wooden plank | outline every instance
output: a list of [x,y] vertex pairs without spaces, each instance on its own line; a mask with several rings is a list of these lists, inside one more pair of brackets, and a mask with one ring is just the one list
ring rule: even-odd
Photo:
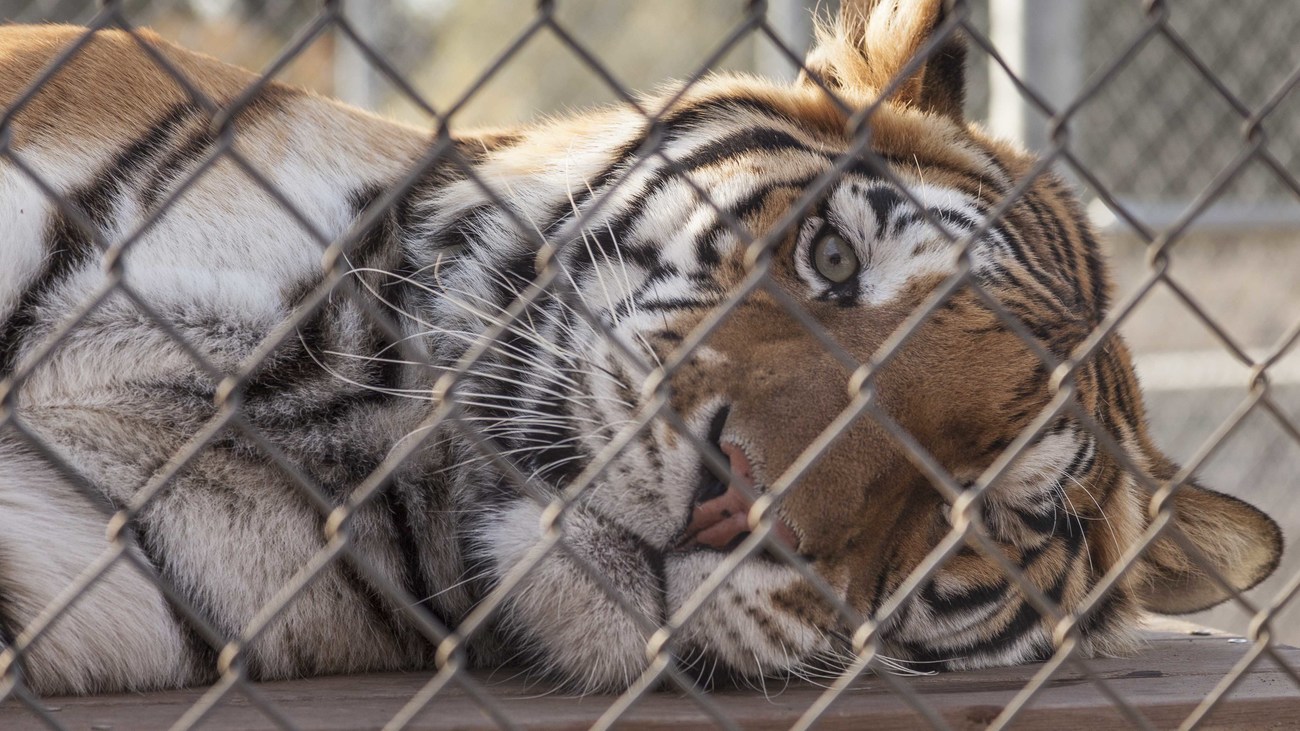
[[[1136,657],[1091,660],[1094,670],[1157,728],[1175,728],[1249,649],[1246,642],[1219,634],[1197,637],[1175,628],[1148,632],[1148,649]],[[327,731],[381,728],[432,676],[426,673],[330,677],[259,684],[259,690],[302,730]],[[1026,666],[900,679],[947,718],[954,729],[982,729],[1026,683],[1038,667]],[[156,693],[45,699],[50,714],[67,730],[167,729],[204,693],[200,689]],[[1300,729],[1300,690],[1289,675],[1264,658],[1217,707],[1201,729]],[[1066,664],[1016,720],[1015,729],[1126,728],[1128,723],[1076,666]],[[571,697],[546,693],[546,685],[475,673],[493,695],[501,712],[523,728],[573,729],[588,727],[614,700],[609,696]],[[923,729],[924,721],[879,678],[862,678],[828,710],[818,727],[827,729]],[[713,701],[744,729],[787,729],[824,691],[809,684],[769,684],[767,696],[747,689],[712,693]],[[689,699],[673,692],[655,692],[638,702],[621,722],[619,728],[683,731],[716,727],[708,716]],[[435,699],[409,728],[422,730],[491,729],[496,727],[464,692],[453,686]],[[215,709],[203,728],[273,729],[277,727],[237,691]],[[0,706],[0,729],[15,731],[49,728],[12,698]],[[1300,669],[1300,649],[1280,648],[1277,653],[1293,668]]]

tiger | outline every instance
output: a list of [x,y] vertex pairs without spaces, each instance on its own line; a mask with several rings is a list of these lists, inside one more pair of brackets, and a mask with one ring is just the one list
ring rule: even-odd
[[951,671],[1046,661],[1068,645],[1089,658],[1137,652],[1145,613],[1197,612],[1259,583],[1277,567],[1284,541],[1278,525],[1255,507],[1190,480],[1151,440],[1131,354],[1109,319],[1112,284],[1101,248],[1073,188],[1031,153],[966,119],[962,19],[938,0],[850,0],[821,27],[796,81],[720,72],[611,105],[487,131],[411,127],[180,48],[145,30],[0,26],[0,427],[0,639],[5,680],[42,695],[140,691],[208,684],[231,672],[253,680],[442,667],[515,667],[583,692],[620,692],[668,664],[705,686],[852,666]]

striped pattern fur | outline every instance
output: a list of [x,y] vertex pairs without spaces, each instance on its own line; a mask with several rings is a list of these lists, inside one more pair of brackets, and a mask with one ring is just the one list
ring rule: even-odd
[[[348,526],[355,552],[431,617],[453,628],[540,542],[545,509],[510,476],[515,472],[552,498],[616,453],[563,518],[565,550],[548,553],[469,646],[477,665],[520,664],[582,690],[622,689],[646,667],[646,627],[672,617],[745,534],[744,520],[701,518],[742,488],[712,475],[694,441],[710,442],[761,493],[777,482],[850,404],[848,371],[785,305],[792,300],[852,357],[866,363],[956,269],[952,240],[972,236],[969,279],[922,321],[873,378],[878,406],[960,484],[973,484],[1051,401],[1050,373],[1023,338],[988,306],[992,300],[1053,356],[1065,359],[1105,318],[1110,285],[1104,261],[1073,192],[1051,173],[1026,181],[1035,159],[962,120],[962,48],[955,37],[900,84],[892,81],[942,22],[941,2],[846,2],[840,21],[825,28],[798,84],[727,75],[644,99],[663,114],[653,126],[626,108],[605,108],[501,132],[458,135],[407,189],[399,186],[438,138],[273,82],[233,118],[230,136],[214,132],[205,111],[125,33],[101,30],[12,117],[0,181],[0,379],[20,378],[12,424],[0,431],[0,643],[12,644],[105,549],[106,521],[161,475],[176,472],[132,521],[130,555],[101,576],[21,656],[23,680],[43,695],[165,688],[213,681],[218,651],[184,614],[192,612],[224,639],[236,639],[326,542],[325,516],[394,453],[411,453]],[[879,613],[953,526],[951,507],[882,424],[867,416],[851,421],[777,505],[778,534],[856,611],[883,622],[878,649],[893,667],[953,669],[1038,661],[1053,653],[1053,628],[983,550],[960,548],[887,618]],[[984,530],[1033,585],[1066,612],[1075,611],[1149,524],[1149,493],[1129,465],[1165,481],[1177,470],[1147,438],[1140,390],[1124,343],[1113,336],[1075,375],[1073,398],[1105,437],[1068,411],[1047,426],[980,502]],[[1189,612],[1226,598],[1207,566],[1241,589],[1256,584],[1275,567],[1282,543],[1276,524],[1246,504],[1192,484],[1177,494],[1174,524],[1079,622],[1086,652],[1127,652],[1142,611]],[[682,629],[676,653],[707,680],[824,673],[844,666],[854,630],[789,566],[757,555],[742,563]],[[432,666],[435,650],[353,563],[332,562],[242,652],[248,675],[261,679]],[[0,105],[8,109],[81,28],[0,27]],[[255,77],[146,35],[143,39],[218,104],[236,99]],[[346,286],[321,299],[322,243],[281,205],[287,201],[329,241],[369,222],[346,255]],[[753,272],[750,237],[771,244],[758,259],[770,271],[684,359],[679,353]],[[227,375],[249,370],[238,391],[239,420],[209,433],[224,387],[190,349]],[[540,275],[538,240],[548,241],[558,280],[507,326],[505,316]],[[454,389],[458,419],[424,428],[443,403],[438,379],[472,353],[478,358]],[[856,154],[846,115],[827,90],[854,109],[872,105],[869,154]],[[100,300],[52,349],[45,344],[113,276],[127,287]],[[657,418],[628,436],[655,392],[682,421]],[[658,391],[644,388],[647,367],[681,360]],[[227,143],[280,193],[270,193],[225,153]],[[319,487],[327,504],[317,506],[296,487],[300,477]],[[587,566],[622,596],[615,602],[584,570]],[[61,460],[57,467],[23,433],[35,435]],[[175,470],[174,455],[192,446],[197,456]],[[267,452],[297,467],[289,475]]]

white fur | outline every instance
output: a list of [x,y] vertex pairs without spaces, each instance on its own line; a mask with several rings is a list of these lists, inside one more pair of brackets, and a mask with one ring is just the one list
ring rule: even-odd
[[49,202],[33,181],[9,162],[0,159],[0,243],[0,296],[0,322],[8,316],[28,282],[39,272],[45,257],[41,242],[48,218]]
[[[182,637],[159,590],[122,556],[113,567],[83,593],[71,598],[70,608],[50,626],[25,657],[26,681],[38,691],[54,689],[64,692],[86,693],[105,688],[135,688],[164,687],[191,681],[183,658]],[[107,519],[70,485],[52,475],[48,469],[0,451],[6,469],[0,472],[0,554],[6,573],[0,577],[0,595],[15,617],[27,624],[55,605],[66,588],[111,547],[106,538]]]
[[[563,544],[589,565],[642,616],[642,622],[627,613],[581,569],[562,548],[549,553],[516,586],[506,608],[520,627],[546,629],[531,633],[527,640],[544,651],[552,670],[579,681],[584,688],[619,688],[633,681],[648,663],[644,646],[649,636],[640,627],[659,621],[660,609],[654,605],[657,581],[647,565],[628,562],[627,545],[607,545],[608,533],[580,510],[572,510],[565,519]],[[522,500],[494,518],[482,537],[500,579],[505,577],[530,553],[541,537],[541,508]]]

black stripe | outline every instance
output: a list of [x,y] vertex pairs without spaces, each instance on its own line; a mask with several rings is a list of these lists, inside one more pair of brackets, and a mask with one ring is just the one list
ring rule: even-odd
[[10,566],[10,561],[6,560],[4,546],[0,544],[0,649],[12,646],[22,628],[16,609],[8,598],[6,584],[10,577],[15,577],[16,573]]
[[1009,271],[1003,270],[1017,286],[1016,292],[1022,297],[1033,302],[1029,305],[1021,305],[1011,300],[1001,299],[1001,304],[1010,310],[1021,310],[1016,313],[1020,321],[1050,350],[1063,356],[1061,340],[1072,332],[1074,328],[1061,328],[1061,323],[1073,323],[1079,319],[1074,311],[1066,308],[1059,298],[1060,283],[1041,267],[1029,260],[1023,248],[1008,238],[1007,248],[1020,265],[1020,270],[1029,275],[1046,293],[1021,281]]
[[[69,275],[90,263],[97,252],[90,236],[60,212],[56,212],[48,225],[45,238],[47,254],[43,270],[28,284],[9,317],[0,327],[0,378],[11,375],[17,366],[19,352],[37,324],[36,312],[44,301]],[[76,195],[72,202],[77,206]]]
[[904,200],[901,194],[891,186],[881,185],[868,188],[864,196],[873,213],[876,223],[875,240],[882,240],[885,235],[885,231],[891,218],[893,211],[903,204]]
[[1129,605],[1129,598],[1126,590],[1119,586],[1115,586],[1103,596],[1095,607],[1084,620],[1081,626],[1081,630],[1085,637],[1100,634],[1105,634],[1110,630],[1110,626],[1119,615],[1119,610]]
[[[641,133],[613,152],[613,162],[589,181],[589,185],[575,194],[573,204],[567,200],[560,204],[547,230],[550,235],[574,215],[574,208],[578,209],[597,192],[610,183],[618,171],[629,166],[633,156],[642,151],[656,129],[660,134],[655,149],[643,151],[648,155],[661,150],[692,132],[700,125],[723,118],[726,114],[747,111],[796,124],[793,120],[758,98],[743,96],[728,96],[708,99],[702,102],[677,108],[664,115],[655,126],[648,125]],[[656,181],[662,182],[662,174],[656,176]]]
[[[630,166],[631,160],[638,152],[644,152],[646,156],[669,146],[705,123],[723,118],[727,115],[747,111],[779,121],[799,124],[762,99],[743,95],[732,95],[712,98],[696,103],[677,107],[664,114],[656,125],[647,125],[644,129],[613,152],[611,163],[589,181],[587,186],[576,192],[572,203],[566,200],[558,204],[548,225],[544,229],[548,236],[555,233],[566,222],[594,195],[612,183],[616,174]],[[658,132],[654,150],[643,150]]]
[[[539,423],[524,430],[530,439],[550,439],[551,443],[536,449],[538,443],[520,440],[519,447],[530,447],[524,462],[541,477],[562,485],[575,478],[584,466],[579,458],[581,445],[575,439],[581,435],[575,427],[570,426],[570,415],[561,399],[538,394],[541,401],[532,407],[542,413]],[[570,353],[576,351],[572,343],[572,316],[566,308],[555,314],[561,319],[563,326],[558,328],[555,346],[560,353]],[[537,365],[532,363],[530,371],[535,371]]]
[[927,210],[933,218],[954,230],[957,236],[975,230],[978,225],[976,221],[962,212],[955,209],[947,208],[930,207]]
[[287,391],[314,381],[334,381],[333,377],[321,367],[317,360],[324,351],[334,349],[331,343],[329,324],[337,320],[340,303],[333,301],[323,305],[297,327],[298,337],[289,338],[259,363],[246,384],[244,392],[249,401],[268,400],[284,395]]
[[[183,142],[160,162],[142,184],[139,200],[145,209],[153,208],[163,197],[165,192],[182,173],[206,154],[218,142],[214,130],[203,121]],[[144,154],[140,155],[134,165],[137,169],[174,136],[183,122],[200,117],[201,110],[192,102],[185,102],[172,108],[165,119],[157,124],[147,133],[146,138],[152,138]],[[300,96],[302,92],[287,86],[272,83],[266,86],[238,112],[234,120],[236,125],[282,110],[286,100]]]
[[[1014,616],[992,636],[966,645],[939,649],[913,642],[905,643],[912,661],[943,661],[954,655],[969,657],[1000,652],[1005,650],[1042,622],[1042,617],[1033,604],[1024,599],[1020,599],[1020,607]],[[1068,558],[1066,565],[1053,582],[1043,593],[1052,602],[1059,605],[1074,566],[1079,558],[1079,550],[1083,537],[1083,527],[1074,516],[1067,516],[1066,523],[1074,523],[1065,532],[1065,553]],[[1022,569],[1027,570],[1045,552],[1041,549],[1026,553],[1021,562]],[[1052,648],[1048,645],[1034,648],[1030,661],[1040,658],[1044,652],[1050,654]]]
[[1018,203],[1025,206],[1030,213],[1038,227],[1040,236],[1040,246],[1048,255],[1055,271],[1064,278],[1068,269],[1066,258],[1066,253],[1062,247],[1065,242],[1065,238],[1060,230],[1060,222],[1046,210],[1044,204],[1040,202],[1034,190],[1031,188],[1025,191]]
[[1110,408],[1111,405],[1132,402],[1123,401],[1112,371],[1119,371],[1114,358],[1107,350],[1102,349],[1093,360],[1093,371],[1102,406],[1094,415],[1103,427],[1112,435],[1121,433],[1115,417],[1123,419],[1128,427],[1135,428],[1138,420],[1130,408]]
[[708,300],[683,297],[669,299],[649,300],[638,303],[638,308],[645,311],[668,312],[687,310],[707,309],[718,304],[718,300]]
[[[887,598],[888,586],[888,581],[890,577],[890,569],[882,568],[874,583],[872,598],[868,614],[870,618],[875,619],[876,614]],[[892,567],[897,566],[898,549],[899,543],[891,541],[889,544],[888,553],[884,558],[882,567]]]
[[[502,227],[491,225],[494,218],[501,218],[501,214],[492,202],[483,202],[461,212],[453,222],[438,232],[431,243],[434,250],[467,250],[471,248],[477,236],[484,230],[494,230]],[[521,264],[513,260],[510,267],[513,272]],[[528,257],[527,270],[532,271],[532,256]],[[528,278],[530,282],[536,274],[532,273]]]
[[[298,326],[297,337],[289,338],[260,363],[245,386],[246,404],[250,415],[264,413],[268,424],[284,423],[273,414],[284,412],[272,403],[291,397],[293,391],[306,389],[316,384],[337,395],[325,400],[314,399],[299,405],[301,415],[311,414],[313,420],[331,422],[359,403],[377,403],[399,398],[382,392],[403,386],[401,363],[370,361],[359,367],[352,359],[343,357],[339,370],[353,374],[362,386],[351,386],[343,383],[321,365],[330,361],[326,351],[343,350],[335,326],[343,315],[343,309],[353,305],[341,300],[334,300],[325,304]],[[360,335],[361,342],[356,346],[366,355],[377,353],[393,342],[379,326],[370,325]],[[294,416],[294,423],[301,423],[302,416]]]
[[1111,353],[1106,359],[1118,373],[1118,377],[1113,380],[1118,397],[1108,402],[1112,405],[1116,405],[1127,426],[1134,432],[1142,432],[1142,426],[1136,412],[1135,406],[1143,403],[1141,394],[1133,388],[1136,384],[1132,371],[1121,367],[1116,356]]
[[[1098,324],[1109,306],[1109,295],[1107,289],[1107,279],[1097,243],[1091,232],[1089,225],[1078,211],[1072,209],[1080,239],[1079,243],[1085,253],[1086,262],[1091,281],[1093,306],[1090,313],[1091,317],[1089,321],[1090,329]],[[1073,209],[1073,201],[1069,201]]]
[[772,128],[750,127],[704,144],[691,153],[660,168],[631,201],[626,204],[625,210],[613,219],[607,227],[612,241],[626,247],[648,209],[646,202],[680,176],[754,151],[778,152],[800,151],[830,159],[829,153],[813,150],[786,132]]
[[[493,304],[505,311],[517,297],[516,291],[523,292],[536,277],[535,256],[528,253],[522,253],[507,260],[504,266],[496,268],[490,283],[493,288]],[[493,350],[498,354],[501,365],[523,372],[531,372],[540,358],[540,347],[526,331],[527,314],[523,321],[506,330]],[[489,424],[504,424],[511,416],[504,406],[523,397],[523,387],[517,383],[486,379],[478,390],[495,394],[496,405],[473,407],[477,412],[490,419]],[[548,292],[535,300],[529,308],[530,312],[553,312],[558,308]],[[510,441],[492,433],[491,427],[482,430],[485,436],[496,442],[499,449],[509,449]],[[541,438],[564,438],[549,430],[549,425],[538,424],[534,427],[539,433],[546,432]],[[483,365],[489,369],[492,363],[488,362]]]
[[[750,216],[762,209],[768,197],[777,190],[803,190],[813,181],[814,177],[803,177],[795,180],[769,182],[752,191],[748,196],[730,207],[727,211],[734,220],[743,223]],[[695,248],[697,258],[704,264],[711,267],[720,263],[718,244],[726,234],[735,234],[731,227],[719,217],[697,238]]]
[[725,96],[713,97],[694,104],[681,107],[673,110],[663,117],[659,126],[665,133],[665,140],[674,140],[704,123],[742,112],[751,112],[800,127],[803,123],[790,117],[761,98],[742,94],[731,94]]
[[[465,178],[464,170],[451,155],[445,153],[428,165],[406,191],[399,197],[394,206],[398,229],[405,231],[416,231],[423,222],[422,210],[433,201],[446,186]],[[486,153],[472,140],[458,140],[452,143],[456,152],[470,165],[477,163],[486,157]],[[439,144],[436,138],[429,141],[429,148]]]
[[[927,158],[923,163],[922,169],[942,172],[946,176],[956,177],[966,181],[966,188],[953,188],[973,198],[977,192],[982,192],[982,200],[987,201],[996,194],[1000,199],[1007,192],[993,180],[977,172]],[[918,169],[918,160],[910,157],[903,157],[876,150],[867,150],[862,153],[862,157],[847,168],[845,172],[852,172],[875,178],[881,177],[880,166],[877,160],[881,160],[900,170],[914,171]]]
[[588,181],[577,191],[572,193],[572,200],[565,200],[558,204],[550,217],[550,222],[545,230],[548,237],[553,235],[595,195],[595,191],[602,190],[611,182],[618,171],[628,167],[630,158],[645,144],[648,131],[643,131],[615,150],[612,156],[612,162]]
[[1065,506],[1060,504],[1059,498],[1040,506],[1041,509],[1036,511],[1025,507],[1014,506],[1009,508],[1024,528],[1042,536],[1053,536],[1057,531],[1059,514],[1064,512]]
[[1096,455],[1092,454],[1092,437],[1082,439],[1078,449],[1065,469],[1064,474],[1073,477],[1081,474],[1089,470]]
[[[223,639],[228,641],[239,636],[241,628],[223,621],[215,606],[204,599],[203,592],[191,581],[186,581],[179,577],[154,538],[151,526],[144,517],[134,520],[130,526],[136,547],[161,580],[165,581],[187,606],[190,612],[202,620]],[[165,593],[159,592],[166,604],[172,620],[180,629],[196,683],[215,677],[217,673],[218,650],[210,645],[187,618],[184,611]],[[256,677],[257,663],[254,654],[245,653],[243,657],[252,677]]]
[[813,149],[783,130],[766,127],[747,127],[704,145],[679,160],[673,160],[670,167],[659,172],[666,173],[665,179],[670,179],[680,172],[689,172],[707,167],[723,161],[757,151],[768,152],[778,152],[797,151],[825,157],[830,153]]
[[[150,161],[166,146],[170,144],[180,129],[186,122],[196,119],[200,113],[200,109],[193,102],[185,102],[174,106],[119,158],[119,162],[115,177],[125,183],[127,176],[141,169]],[[145,184],[141,193],[141,201],[145,207],[152,207],[158,198],[158,176],[156,172]]]
[[[11,374],[16,366],[18,353],[36,323],[35,310],[73,272],[89,264],[97,254],[91,231],[82,231],[63,211],[55,210],[47,227],[45,237],[47,254],[44,268],[27,287],[7,321],[0,328],[0,378]],[[126,146],[85,186],[69,191],[66,196],[70,206],[82,215],[97,230],[102,231],[111,220],[123,188],[131,176],[140,171],[153,156],[169,142],[183,122],[198,112],[191,102],[170,107],[165,114],[138,138]]]
[[[367,577],[348,559],[335,561],[340,576],[364,602],[368,613],[383,626],[385,634],[399,643],[412,639],[428,645],[428,640],[419,632],[415,631],[401,612],[385,595],[378,591]],[[383,509],[383,504],[379,500],[371,504],[372,509]],[[427,593],[422,596],[410,594],[417,601],[430,595]],[[412,587],[403,587],[409,594]]]
[[969,611],[1003,601],[1008,587],[1004,579],[991,584],[980,585],[972,589],[966,589],[953,594],[940,594],[935,580],[930,580],[922,590],[921,598],[928,603],[935,614],[946,615]]
[[616,260],[630,261],[644,269],[657,267],[661,257],[658,247],[641,245],[629,245],[616,241],[614,234],[608,228],[600,228],[583,238],[581,245],[573,245],[564,261],[565,268],[576,281],[597,265],[595,258],[597,252],[601,252],[601,256],[612,262]]
[[117,156],[112,165],[101,174],[101,179],[112,180],[115,187],[124,184],[130,176],[139,171],[161,150],[169,144],[184,123],[197,117],[200,111],[197,105],[192,102],[184,102],[173,106],[134,142],[126,148]]
[[[414,606],[427,617],[443,627],[451,627],[451,619],[437,609],[437,603],[431,600],[435,592],[432,578],[425,568],[424,556],[430,553],[422,544],[421,537],[430,537],[427,524],[417,520],[421,499],[420,491],[428,486],[410,484],[399,478],[384,488],[374,502],[375,510],[381,513],[385,526],[383,533],[392,537],[401,563],[402,589],[416,602]],[[394,607],[357,574],[350,577],[371,601],[371,610],[384,620],[394,638],[400,638],[413,632],[402,612]],[[427,643],[427,638],[417,631],[415,635]],[[429,643],[430,652],[434,649]]]
[[165,191],[180,177],[181,173],[202,158],[216,142],[216,137],[204,126],[192,135],[179,147],[161,161],[147,181],[143,184],[140,194],[141,205],[146,209],[152,209],[163,197]]
[[[401,274],[405,268],[409,274],[414,268],[402,243],[402,234],[396,212],[390,208],[382,212],[373,225],[364,231],[348,253],[348,258],[356,268]],[[366,337],[367,343],[362,346],[364,354],[382,356],[384,360],[370,363],[371,385],[390,390],[402,388],[404,367],[400,362],[402,355],[399,345],[379,324],[368,323]],[[384,306],[385,301],[399,316],[415,309],[412,287],[408,282],[378,274],[355,274],[371,284],[374,290],[382,293],[383,302],[376,300],[375,305]],[[350,197],[355,212],[354,220],[369,215],[384,191],[377,186],[354,192]]]

